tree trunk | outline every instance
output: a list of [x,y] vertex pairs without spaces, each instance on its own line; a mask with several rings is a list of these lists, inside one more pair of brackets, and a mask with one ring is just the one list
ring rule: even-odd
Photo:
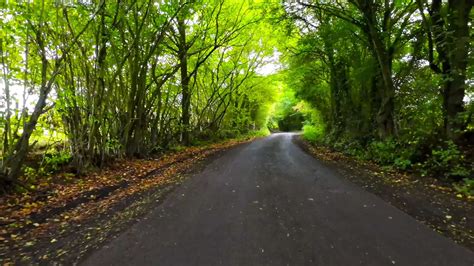
[[443,91],[444,123],[444,128],[446,136],[454,141],[458,140],[466,126],[463,119],[458,115],[464,111],[464,104],[463,99],[465,95],[466,86],[465,82],[466,78],[466,71],[468,63],[469,41],[470,41],[469,28],[469,15],[473,4],[471,0],[449,0],[448,32],[448,36],[447,41],[450,48],[447,54],[449,64],[447,68],[444,68],[444,81],[445,83]]
[[5,164],[5,169],[1,169],[7,171],[6,176],[6,181],[13,183],[17,181],[17,179],[21,172],[21,168],[26,157],[28,153],[29,147],[29,140],[34,130],[40,116],[43,112],[44,108],[46,105],[46,100],[52,86],[52,80],[47,81],[47,73],[48,63],[45,53],[43,49],[42,62],[42,84],[40,90],[40,94],[31,117],[25,125],[21,136],[11,153],[6,157],[8,158]]
[[190,112],[191,94],[189,86],[190,80],[188,71],[187,52],[186,34],[184,18],[179,16],[178,20],[178,28],[180,40],[180,47],[179,51],[180,69],[181,83],[182,93],[181,106],[182,110],[181,121],[181,135],[182,141],[184,145],[189,145],[190,141],[189,135],[190,117]]
[[[428,20],[424,15],[422,16],[428,37],[429,45],[429,60],[431,69],[436,73],[442,74],[443,80],[442,92],[441,94],[443,102],[443,130],[445,137],[454,141],[458,141],[466,125],[465,121],[459,116],[464,110],[464,104],[463,99],[465,95],[466,85],[465,83],[468,60],[469,44],[470,40],[469,15],[473,5],[472,0],[448,0],[447,15],[443,14],[443,0],[433,0],[429,9],[430,19]],[[433,52],[435,46],[438,55],[438,59],[435,63]],[[419,8],[422,12],[424,8],[423,2],[418,1]]]
[[379,135],[380,138],[384,139],[392,136],[396,134],[396,131],[394,117],[394,108],[395,88],[392,77],[392,58],[385,46],[381,38],[380,33],[376,31],[373,24],[369,23],[369,38],[371,41],[375,56],[377,60],[383,84],[380,89],[381,103],[377,115],[377,120]]
[[[372,1],[359,1],[359,9],[364,15],[366,26],[362,29],[368,38],[372,51],[378,63],[381,76],[383,81],[383,85],[380,89],[381,103],[376,118],[378,126],[379,137],[383,139],[390,137],[396,134],[396,131],[394,117],[394,108],[395,88],[392,77],[392,57],[387,46],[388,44],[387,39],[390,35],[383,26],[381,30],[377,28],[377,19],[375,16],[375,9],[376,3]],[[387,6],[389,2],[385,2],[385,6]]]
[[10,141],[12,141],[11,130],[11,114],[10,99],[11,101],[9,85],[8,68],[7,64],[5,61],[5,57],[6,57],[3,45],[3,41],[4,40],[0,39],[0,52],[1,60],[3,71],[3,78],[5,95],[6,105],[6,112],[5,121],[3,145],[3,154],[7,154],[8,153]]

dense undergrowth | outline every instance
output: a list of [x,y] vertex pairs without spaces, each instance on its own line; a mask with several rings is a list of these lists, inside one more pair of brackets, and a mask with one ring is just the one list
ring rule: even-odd
[[[303,126],[303,137],[314,145],[323,145],[352,156],[360,160],[372,161],[382,166],[399,170],[404,171],[412,172],[422,177],[427,176],[434,177],[448,182],[452,182],[457,191],[467,196],[474,195],[474,164],[472,160],[472,150],[465,149],[461,149],[451,141],[441,141],[435,145],[423,144],[408,143],[401,140],[390,139],[382,141],[380,140],[370,140],[363,144],[354,139],[342,138],[336,139],[324,135],[324,129],[320,126],[308,125]],[[425,149],[429,151],[424,153]]]

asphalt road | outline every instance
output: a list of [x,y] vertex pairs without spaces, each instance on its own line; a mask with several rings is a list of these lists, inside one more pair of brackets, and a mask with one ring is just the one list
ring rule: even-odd
[[83,265],[394,265],[474,265],[474,253],[441,236],[376,196],[341,178],[336,172],[309,156],[291,141],[293,134],[276,134],[230,150],[207,165],[203,171],[192,176],[167,197],[165,201],[134,225],[83,261]]

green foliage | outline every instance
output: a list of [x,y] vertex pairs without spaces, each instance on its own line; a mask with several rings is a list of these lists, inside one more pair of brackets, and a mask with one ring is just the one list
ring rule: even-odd
[[397,158],[396,158],[393,163],[394,166],[399,169],[403,170],[407,170],[411,168],[412,164],[412,163],[409,159]]
[[[168,150],[174,152],[178,152],[182,151],[186,149],[186,146],[180,145],[173,145],[168,148]],[[197,143],[194,145],[198,146],[203,145],[202,143]]]
[[437,147],[432,150],[430,155],[426,161],[421,165],[422,172],[426,175],[431,175],[446,178],[450,178],[459,179],[468,177],[470,173],[468,169],[465,166],[466,162],[464,156],[456,145],[451,141],[446,141],[443,145]]
[[[315,139],[338,150],[362,160],[370,160],[384,166],[405,170],[413,170],[424,175],[429,175],[441,178],[459,179],[473,175],[472,162],[466,161],[462,154],[473,148],[467,144],[472,142],[472,112],[473,101],[465,98],[472,98],[472,86],[459,89],[461,85],[474,78],[472,67],[473,57],[464,49],[457,49],[454,53],[450,47],[462,47],[453,43],[466,41],[466,36],[461,39],[452,38],[444,44],[441,37],[434,39],[435,50],[445,50],[445,55],[432,53],[426,38],[420,36],[450,34],[445,27],[458,7],[443,1],[441,10],[448,13],[437,14],[446,19],[439,32],[425,32],[433,30],[426,26],[416,12],[418,7],[416,2],[400,2],[396,4],[368,2],[363,5],[324,1],[310,7],[296,4],[288,8],[287,12],[293,17],[298,39],[289,49],[292,53],[285,58],[288,68],[285,72],[286,87],[295,95],[292,99],[294,109],[302,113],[306,121],[303,134],[309,140]],[[453,75],[453,66],[448,61],[467,58],[469,63],[457,61],[456,68],[467,76]],[[311,115],[296,106],[303,101],[316,115]],[[323,125],[324,133],[317,132],[312,125]],[[443,56],[463,53],[457,59]],[[450,138],[451,142],[440,143]],[[309,15],[302,19],[301,14]]]
[[24,181],[28,184],[34,183],[40,178],[47,177],[63,169],[63,167],[67,165],[71,162],[72,156],[68,152],[64,151],[52,151],[54,152],[49,152],[43,155],[43,159],[37,167],[25,166],[23,169],[23,173]]
[[302,114],[297,112],[292,112],[294,113],[289,113],[285,115],[285,116],[278,120],[278,130],[288,132],[292,131],[296,131],[301,130],[304,120],[304,118]]
[[220,131],[219,131],[216,137],[218,138],[216,139],[228,139],[237,138],[242,133],[237,129],[225,129]]
[[282,92],[276,104],[268,125],[271,129],[275,130],[277,129],[281,131],[294,131],[301,130],[305,119],[304,114],[301,113],[296,107],[299,101],[295,96],[295,93],[290,89],[286,87],[282,87]]
[[270,135],[270,131],[267,127],[263,128],[259,130],[254,131],[250,131],[247,135],[249,137],[264,137]]
[[464,194],[466,196],[474,196],[474,179],[470,178],[465,178],[458,184],[454,184],[455,189],[460,193]]
[[[463,24],[451,22],[458,7],[443,0],[440,29],[426,27],[417,13],[417,2],[402,1],[395,4],[370,2],[365,5],[355,5],[344,2],[323,1],[311,7],[275,1],[210,0],[206,1],[170,1],[155,6],[152,1],[138,5],[133,1],[85,1],[71,1],[67,6],[55,1],[8,1],[0,11],[0,33],[2,81],[0,108],[1,178],[20,168],[5,164],[12,162],[22,165],[29,155],[17,151],[34,150],[45,155],[39,171],[45,174],[56,171],[69,162],[77,168],[101,164],[115,157],[144,156],[182,145],[206,143],[223,139],[269,134],[267,129],[289,131],[303,130],[303,136],[313,142],[323,142],[354,156],[405,170],[415,168],[427,174],[457,179],[469,176],[472,172],[462,154],[467,148],[455,136],[473,128],[473,101],[463,101],[466,96],[472,98],[473,85],[462,89],[451,84],[464,84],[474,78],[472,68],[473,56],[456,44],[470,38],[444,38],[450,25]],[[276,74],[264,75],[260,70],[278,57],[284,70]],[[46,155],[53,142],[63,144],[59,154]],[[431,32],[435,51],[434,57],[427,39]],[[434,148],[442,138],[454,141]],[[33,109],[34,101],[45,102],[37,111]],[[32,103],[21,106],[24,98],[33,99]],[[32,175],[32,169],[25,168],[27,175]],[[440,71],[432,71],[436,64]],[[7,160],[16,156],[21,160]]]
[[[66,5],[59,1],[7,1],[0,10],[0,63],[1,74],[0,105],[0,152],[2,159],[0,166],[0,179],[17,179],[23,168],[29,176],[33,175],[31,169],[22,166],[31,155],[21,151],[32,150],[45,156],[36,174],[50,174],[69,161],[78,172],[90,166],[100,166],[116,157],[147,156],[152,153],[160,153],[170,147],[241,137],[247,134],[263,134],[274,102],[277,96],[281,79],[277,74],[269,75],[260,71],[269,63],[277,64],[274,59],[288,38],[277,25],[270,26],[268,8],[280,13],[285,12],[280,4],[260,1],[211,0],[207,1],[171,1],[157,5],[150,1],[137,4],[133,1],[94,1],[87,3],[72,1]],[[61,144],[61,149],[74,158],[61,155],[47,155],[48,146]],[[20,157],[14,160],[7,160],[11,157]]]
[[369,144],[367,148],[367,154],[370,158],[376,162],[381,164],[386,165],[393,163],[394,163],[397,158],[397,145],[395,141],[393,140],[387,140],[385,141],[374,141]]
[[303,135],[304,139],[305,139],[312,143],[316,143],[321,142],[324,136],[324,132],[323,128],[324,127],[307,124],[303,126]]
[[26,182],[30,184],[36,182],[39,174],[40,169],[36,169],[31,167],[26,166],[23,171],[24,173],[24,177]]
[[44,155],[44,159],[41,165],[41,168],[45,168],[47,172],[53,172],[57,171],[63,166],[69,163],[70,162],[72,158],[71,154],[65,151],[59,151],[61,152],[52,153],[48,153]]
[[393,166],[398,169],[405,170],[412,169],[413,163],[416,159],[416,147],[411,145],[407,145],[399,140],[390,139],[385,141],[375,141],[370,143],[367,155],[367,158],[375,161],[383,165]]

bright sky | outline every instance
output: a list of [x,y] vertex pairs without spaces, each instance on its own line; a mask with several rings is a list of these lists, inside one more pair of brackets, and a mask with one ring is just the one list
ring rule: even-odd
[[[23,94],[24,89],[23,85],[15,84],[10,84],[9,89],[10,93],[10,97],[13,99],[11,108],[16,110],[20,110],[24,107]],[[3,79],[0,82],[0,112],[5,111],[6,107],[5,93],[5,89]],[[35,93],[31,94],[26,93],[26,106],[30,111],[33,108],[39,96]]]
[[280,70],[282,66],[281,65],[279,60],[280,56],[281,53],[276,50],[275,50],[272,56],[264,58],[264,62],[261,66],[257,68],[256,72],[260,75],[265,76],[269,75],[274,74]]

